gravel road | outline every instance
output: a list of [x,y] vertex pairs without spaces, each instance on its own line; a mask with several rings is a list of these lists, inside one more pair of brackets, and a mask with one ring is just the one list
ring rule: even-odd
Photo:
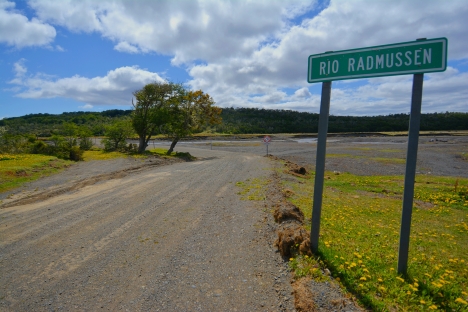
[[[107,179],[97,180],[92,184],[30,203],[0,209],[0,311],[95,311],[99,310],[120,311],[271,311],[294,310],[291,294],[290,277],[286,265],[272,245],[275,235],[270,213],[262,210],[256,202],[239,200],[236,182],[256,177],[267,177],[270,173],[268,159],[256,155],[183,148],[200,159],[196,161],[175,163],[168,166],[155,166]],[[47,189],[53,176],[37,182]],[[64,178],[61,187],[74,182]],[[72,177],[68,172],[61,175]]]
[[[266,203],[240,200],[235,182],[260,177],[269,178],[272,164],[264,157],[266,150],[260,139],[253,142],[186,143],[177,146],[175,150],[190,153],[199,159],[193,162],[167,161],[155,158],[143,160],[127,159],[78,163],[59,174],[41,179],[11,192],[0,194],[3,206],[0,210],[0,311],[94,311],[98,310],[123,311],[294,311],[288,267],[273,246],[276,227]],[[407,141],[405,137],[330,137],[327,146],[326,169],[349,172],[362,175],[387,175],[404,174]],[[468,154],[468,137],[420,137],[417,174],[427,174],[468,177],[468,162],[462,158]],[[274,137],[268,151],[272,154],[310,168],[314,167],[316,143],[299,143],[290,138]],[[318,290],[311,286],[317,303],[335,290],[322,287]]]

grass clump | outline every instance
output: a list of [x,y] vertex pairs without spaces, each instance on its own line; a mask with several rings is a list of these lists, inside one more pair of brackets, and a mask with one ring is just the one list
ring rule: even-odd
[[129,156],[130,155],[121,152],[115,151],[111,152],[107,152],[103,150],[99,149],[95,149],[93,150],[85,151],[83,154],[83,159],[84,161],[103,160],[107,160],[119,158],[125,158]]
[[237,182],[236,185],[242,189],[237,194],[241,196],[241,200],[249,200],[258,201],[266,199],[266,188],[269,183],[269,181],[265,179],[256,178],[252,180],[248,179],[244,182]]
[[[338,175],[327,172],[323,201],[319,255],[336,277],[366,305],[377,311],[399,310],[408,311],[428,311],[432,310],[461,311],[468,311],[468,179],[445,177],[417,176],[415,186],[415,204],[413,210],[408,275],[403,277],[396,272],[397,263],[403,187],[404,178],[400,176],[358,176],[347,173]],[[313,179],[289,178],[282,183],[294,192],[290,200],[305,213],[306,220],[310,220],[313,189]],[[295,270],[296,274],[303,275],[307,270]],[[305,225],[310,229],[310,223]]]
[[163,158],[170,158],[174,157],[181,158],[188,160],[194,160],[197,158],[193,156],[188,152],[173,152],[169,155],[168,153],[167,155],[168,149],[160,148],[154,148],[149,150],[148,150],[144,153],[147,155],[156,155]]
[[46,176],[59,171],[73,163],[72,161],[60,159],[54,156],[50,156],[34,154],[0,154],[0,193],[17,187],[27,182],[33,181],[41,177]]
[[311,257],[307,255],[299,255],[289,259],[288,267],[295,273],[295,277],[298,278],[309,276],[314,278],[314,280],[319,281],[326,281],[330,279],[323,272],[324,267],[325,267],[324,263],[315,257]]

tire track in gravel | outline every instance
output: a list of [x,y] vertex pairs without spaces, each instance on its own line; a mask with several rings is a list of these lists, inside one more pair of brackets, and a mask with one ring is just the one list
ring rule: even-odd
[[293,310],[288,269],[272,246],[275,233],[269,213],[262,211],[251,202],[239,200],[235,182],[258,177],[267,177],[269,164],[265,158],[252,155],[194,149],[184,149],[199,157],[200,161],[173,164],[132,173],[117,179],[108,180],[42,201],[0,210],[0,310],[11,311],[129,310],[138,311],[268,311]]

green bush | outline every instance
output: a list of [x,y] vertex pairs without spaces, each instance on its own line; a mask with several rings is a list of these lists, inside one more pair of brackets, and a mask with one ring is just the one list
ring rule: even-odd
[[82,150],[77,146],[74,146],[70,148],[69,157],[70,160],[77,161],[82,161],[83,159],[83,155],[84,151]]
[[39,141],[34,142],[31,149],[31,153],[34,154],[49,154],[51,149],[50,149],[48,144],[43,141],[37,140]]
[[89,137],[82,137],[80,140],[79,146],[81,150],[85,151],[86,150],[90,150],[92,148],[93,144],[92,139]]

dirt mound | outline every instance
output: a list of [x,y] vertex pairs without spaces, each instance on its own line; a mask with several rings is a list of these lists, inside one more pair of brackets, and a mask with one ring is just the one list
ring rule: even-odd
[[305,176],[307,173],[307,171],[305,167],[299,166],[299,165],[288,160],[283,159],[272,155],[268,155],[270,159],[284,162],[284,166],[286,167],[285,173],[294,174],[292,175]]
[[304,219],[304,215],[303,213],[299,208],[292,204],[288,202],[284,202],[280,204],[277,204],[273,214],[275,221],[280,224],[287,221],[292,221],[292,220],[296,221],[300,223],[303,223]]
[[294,223],[289,223],[281,226],[277,233],[278,237],[275,243],[282,257],[287,259],[297,253],[308,255],[312,255],[310,248],[310,241],[309,234],[300,224]]
[[294,163],[289,161],[286,161],[284,164],[285,167],[287,167],[287,171],[289,171],[288,173],[292,174],[305,175],[306,175],[307,172],[305,168]]
[[304,278],[297,280],[292,283],[294,300],[296,311],[301,312],[309,312],[318,311],[313,299],[314,296],[309,287],[308,284],[310,280],[309,278]]

